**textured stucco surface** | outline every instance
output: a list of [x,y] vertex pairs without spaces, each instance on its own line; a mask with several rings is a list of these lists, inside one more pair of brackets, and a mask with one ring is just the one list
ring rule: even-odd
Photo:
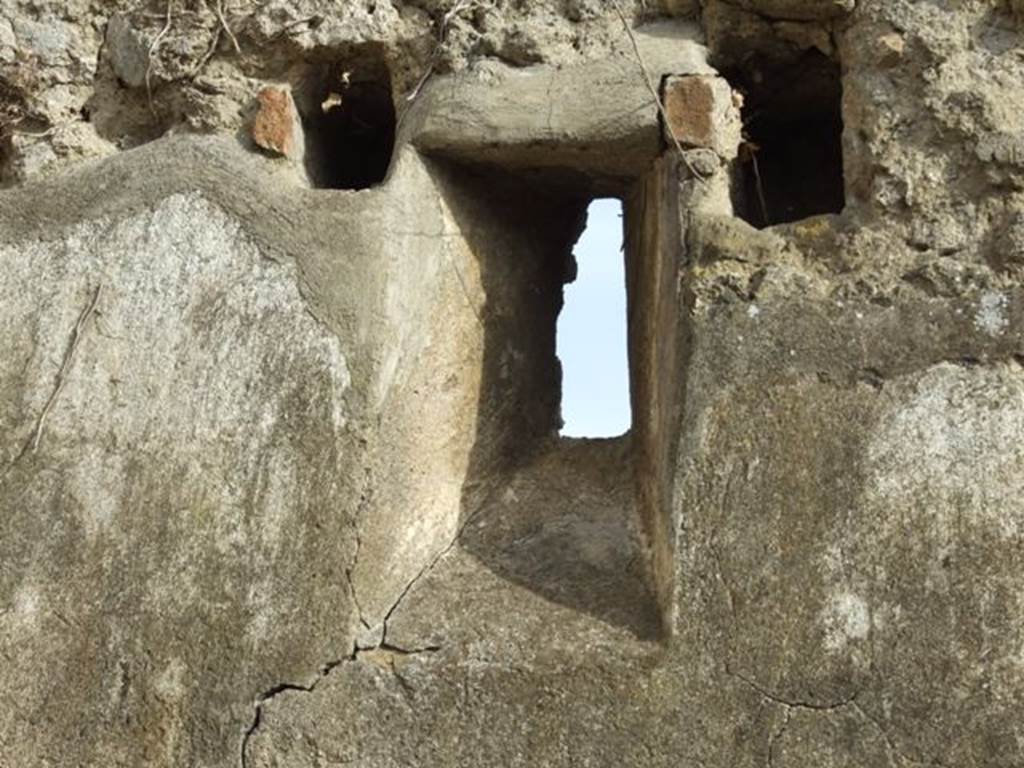
[[[353,546],[340,535],[349,524],[359,478],[345,477],[345,466],[356,458],[351,431],[350,374],[340,340],[312,316],[299,292],[293,265],[271,261],[225,212],[195,192],[164,197],[146,213],[81,222],[49,240],[8,241],[0,252],[8,294],[3,313],[5,375],[2,402],[4,462],[0,478],[5,601],[11,608],[3,615],[4,698],[17,704],[4,710],[4,760],[48,758],[58,763],[68,754],[117,764],[223,758],[249,713],[238,691],[264,689],[275,666],[284,678],[303,677],[346,644],[353,615],[342,572]],[[99,288],[96,310],[83,330],[59,396],[40,425],[79,314]],[[93,740],[77,724],[97,717],[109,725]]]
[[[1024,286],[1023,17],[1019,2],[868,0],[365,2],[172,3],[0,0],[0,500],[0,766],[364,766],[1019,766],[1024,760]],[[559,441],[559,370],[553,334],[587,201],[598,193],[624,198],[634,432],[613,441]],[[744,221],[737,175],[763,149],[736,135],[737,109],[768,106],[798,116],[832,92],[820,84],[771,90],[808,66],[841,85],[844,210],[759,230]],[[361,192],[314,188],[308,162],[264,154],[250,139],[258,92],[280,87],[303,114],[287,116],[313,163],[346,137],[313,129],[322,97],[385,72],[395,101],[397,144],[385,181]],[[698,76],[713,97],[671,104],[707,140],[668,144],[653,94],[669,76]],[[782,194],[767,175],[762,194]]]

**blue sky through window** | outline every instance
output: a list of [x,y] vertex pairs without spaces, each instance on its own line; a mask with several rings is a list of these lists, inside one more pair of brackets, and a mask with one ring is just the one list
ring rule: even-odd
[[624,270],[622,204],[617,199],[599,199],[589,205],[587,227],[573,250],[579,266],[576,281],[565,286],[565,302],[557,323],[557,353],[563,368],[562,397],[563,437],[608,437],[622,435],[631,425],[627,347],[625,274]]

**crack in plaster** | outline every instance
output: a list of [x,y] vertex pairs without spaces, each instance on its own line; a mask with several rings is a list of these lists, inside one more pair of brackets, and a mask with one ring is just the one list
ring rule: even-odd
[[[259,729],[263,720],[263,705],[281,694],[291,692],[312,693],[335,669],[347,663],[359,663],[365,656],[375,653],[385,653],[397,656],[412,656],[437,653],[441,650],[440,646],[428,646],[416,649],[406,649],[383,642],[379,645],[369,649],[356,649],[346,657],[331,662],[321,667],[315,679],[307,685],[292,683],[280,683],[268,689],[256,697],[254,705],[255,709],[253,720],[241,739],[239,762],[241,768],[249,768],[247,753],[249,742]],[[406,679],[402,677],[391,662],[388,666],[407,698],[415,691]]]
[[[485,505],[481,503],[466,518],[459,526],[449,543],[444,547],[409,581],[392,606],[385,615],[382,622],[383,626],[382,646],[388,645],[388,623],[406,597],[420,580],[433,570],[436,565],[450,552],[454,549],[462,537],[469,524],[473,522]],[[426,649],[434,649],[431,645]]]
[[[438,653],[442,648],[437,645],[428,645],[416,648],[404,648],[388,641],[388,623],[414,586],[436,566],[458,543],[466,529],[485,506],[482,502],[461,524],[450,541],[407,583],[383,618],[383,628],[380,641],[377,645],[367,648],[354,647],[352,652],[343,658],[329,662],[321,667],[315,679],[307,685],[283,683],[274,686],[257,696],[254,703],[255,712],[251,723],[243,735],[240,746],[240,768],[248,768],[247,751],[249,741],[259,729],[262,722],[264,704],[282,693],[291,692],[311,693],[335,669],[343,664],[359,662],[361,658],[368,654],[384,652],[404,656]],[[356,595],[352,574],[356,565],[361,547],[359,524],[362,514],[372,495],[372,483],[369,483],[367,492],[362,494],[353,525],[356,537],[356,548],[351,565],[345,572],[349,587],[361,625],[370,629],[362,614]],[[408,682],[399,676],[392,663],[391,670],[406,696],[413,692]],[[372,479],[371,469],[367,467],[367,482]]]
[[725,670],[728,675],[741,681],[766,699],[789,709],[800,709],[818,712],[834,711],[847,706],[855,704],[860,691],[856,691],[847,697],[838,701],[823,704],[805,700],[788,699],[765,688],[753,680],[739,673],[735,672],[727,665]]
[[347,660],[353,660],[357,659],[357,653],[353,653],[349,658],[333,661],[321,667],[317,677],[308,685],[285,683],[278,684],[258,695],[254,703],[255,710],[253,719],[250,725],[243,735],[240,746],[240,768],[248,768],[247,753],[248,744],[253,735],[258,731],[262,721],[263,706],[266,702],[287,691],[297,691],[309,693],[315,690],[321,681],[329,675],[331,671]]
[[[254,704],[255,711],[252,722],[243,735],[241,742],[239,763],[242,768],[248,768],[247,751],[249,741],[259,729],[262,722],[264,704],[282,693],[289,692],[311,693],[335,669],[343,664],[359,662],[363,655],[382,652],[405,656],[436,653],[441,650],[440,646],[430,645],[417,648],[406,648],[387,642],[387,623],[416,583],[432,569],[458,542],[467,525],[476,517],[479,507],[462,525],[447,546],[436,555],[405,587],[384,617],[381,642],[374,647],[362,649],[356,648],[346,657],[329,662],[320,668],[315,679],[307,685],[292,683],[280,683],[268,689],[256,697]],[[346,572],[350,591],[357,609],[359,621],[369,629],[359,606],[351,573],[355,566],[361,544],[358,534],[358,517],[355,524],[357,546],[352,565]],[[391,670],[403,691],[407,696],[413,692],[407,681],[399,675],[392,664]],[[370,494],[363,494],[357,516],[361,511]]]
[[885,743],[890,765],[897,767],[906,764],[917,766],[933,765],[941,768],[945,765],[936,759],[930,762],[912,757],[898,747],[889,733],[879,720],[868,712],[857,700],[862,691],[856,691],[844,699],[828,703],[817,703],[804,700],[788,699],[765,688],[753,680],[726,667],[726,674],[741,681],[769,701],[784,708],[785,716],[780,728],[772,733],[769,739],[766,761],[767,768],[774,768],[775,749],[785,735],[795,710],[803,710],[817,713],[832,712],[851,706],[860,716],[877,730]]

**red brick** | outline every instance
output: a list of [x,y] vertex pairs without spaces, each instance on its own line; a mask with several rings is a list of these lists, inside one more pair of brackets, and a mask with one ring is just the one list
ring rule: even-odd
[[270,151],[289,157],[294,157],[296,150],[296,133],[298,121],[294,103],[289,91],[285,88],[269,86],[262,89],[258,94],[259,108],[252,129],[252,136],[257,145]]

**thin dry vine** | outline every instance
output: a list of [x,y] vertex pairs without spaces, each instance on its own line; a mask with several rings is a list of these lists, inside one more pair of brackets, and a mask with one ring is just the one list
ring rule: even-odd
[[102,284],[98,284],[90,300],[79,316],[73,330],[69,346],[57,375],[56,385],[39,416],[29,444],[33,453],[37,450],[41,440],[46,419],[56,402],[66,383],[67,377],[86,329],[87,324],[97,308],[102,290]]
[[[626,16],[617,0],[612,0],[612,5],[620,19],[624,29],[630,40],[638,64],[640,68],[646,85],[653,98],[662,120],[667,127],[670,122],[668,115],[662,99],[651,78],[650,72],[643,57],[638,42]],[[706,184],[707,180],[692,164],[678,139],[671,130],[665,131],[669,136],[682,161],[692,176],[702,184]]]

